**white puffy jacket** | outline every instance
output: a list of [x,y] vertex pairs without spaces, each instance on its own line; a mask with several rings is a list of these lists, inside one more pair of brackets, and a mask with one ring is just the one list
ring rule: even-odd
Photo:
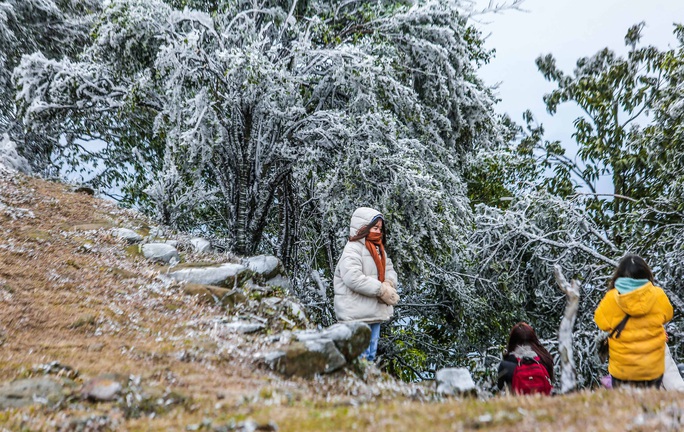
[[[389,320],[393,314],[393,307],[382,302],[378,298],[381,286],[376,265],[370,252],[365,245],[365,238],[360,240],[347,242],[336,268],[334,278],[334,299],[335,311],[338,321],[342,322],[353,321],[363,321],[369,323],[375,323]],[[371,208],[361,207],[353,213],[350,225],[350,236],[354,236],[360,228],[368,224],[381,213]],[[392,261],[387,256],[386,261],[385,280],[390,282],[393,286],[397,287],[397,275],[393,267]]]

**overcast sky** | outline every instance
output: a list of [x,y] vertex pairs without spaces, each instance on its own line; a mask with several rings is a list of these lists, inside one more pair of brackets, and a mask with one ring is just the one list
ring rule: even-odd
[[[578,58],[590,55],[607,46],[621,54],[625,53],[624,37],[628,28],[634,24],[644,21],[647,25],[642,32],[642,42],[664,49],[677,47],[673,32],[673,22],[684,22],[684,0],[526,0],[521,7],[528,12],[511,10],[498,14],[491,14],[474,17],[479,21],[485,21],[477,25],[487,37],[485,46],[496,49],[495,59],[482,68],[479,75],[488,84],[492,85],[500,82],[498,112],[508,112],[516,122],[523,124],[522,113],[530,108],[538,121],[544,124],[547,140],[561,140],[566,147],[572,144],[573,120],[580,115],[580,111],[569,103],[560,105],[556,116],[550,117],[546,112],[542,97],[553,89],[553,85],[545,80],[536,68],[535,60],[539,55],[550,53],[554,55],[560,68],[567,73],[571,73]],[[481,10],[489,4],[489,0],[476,0],[477,9]]]

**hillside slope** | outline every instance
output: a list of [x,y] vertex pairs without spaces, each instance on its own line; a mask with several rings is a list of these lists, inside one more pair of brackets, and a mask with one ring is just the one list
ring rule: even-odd
[[[18,379],[47,379],[62,386],[58,396],[35,401],[37,405],[0,410],[1,430],[415,430],[547,430],[552,427],[562,430],[679,430],[684,413],[684,397],[674,393],[650,391],[588,392],[550,398],[443,399],[435,395],[430,384],[404,384],[378,372],[375,368],[357,364],[336,373],[311,379],[284,379],[261,365],[257,358],[274,338],[270,330],[257,335],[218,331],[218,324],[238,315],[255,316],[263,309],[243,307],[228,308],[185,294],[183,286],[162,277],[168,268],[145,260],[123,240],[112,234],[111,227],[126,227],[146,234],[153,224],[137,213],[116,207],[113,203],[71,190],[68,186],[21,175],[4,173],[0,177],[0,390]],[[87,396],[108,391],[114,381],[122,387],[110,401]],[[213,259],[234,260],[238,258],[223,254]],[[247,293],[246,305],[259,306]],[[193,258],[190,250],[184,258]]]

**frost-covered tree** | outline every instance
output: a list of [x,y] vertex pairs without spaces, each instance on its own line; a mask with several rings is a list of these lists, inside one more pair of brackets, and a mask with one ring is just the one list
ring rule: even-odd
[[618,244],[622,241],[619,232],[628,228],[621,219],[621,215],[634,209],[633,201],[660,195],[666,186],[659,164],[649,158],[649,147],[641,139],[644,121],[659,99],[663,90],[667,85],[667,68],[674,55],[674,50],[660,51],[652,46],[639,46],[644,22],[629,29],[625,37],[625,43],[629,51],[624,59],[608,48],[601,50],[592,56],[580,58],[571,76],[558,69],[552,54],[537,58],[537,65],[546,79],[556,83],[557,89],[544,97],[549,113],[554,114],[561,103],[574,101],[582,110],[584,114],[575,120],[575,132],[573,136],[579,145],[578,154],[582,168],[567,159],[557,158],[561,164],[572,170],[578,180],[592,192],[596,192],[596,184],[600,176],[607,175],[612,180],[613,196],[597,196],[593,204],[595,219],[600,225],[613,231],[612,236]]
[[582,284],[581,302],[575,327],[576,361],[581,385],[589,385],[598,378],[598,360],[594,358],[593,345],[596,329],[593,323],[593,312],[604,292],[607,280],[622,252],[605,237],[585,209],[587,198],[580,196],[571,201],[545,192],[530,192],[524,196],[513,200],[508,208],[504,210],[483,205],[477,206],[475,231],[473,241],[478,255],[474,258],[479,274],[478,296],[488,299],[486,308],[472,325],[492,326],[492,320],[501,326],[491,333],[491,345],[499,345],[505,342],[510,327],[518,321],[528,321],[533,325],[552,353],[556,351],[557,333],[565,305],[565,295],[558,289],[553,272],[556,265],[561,268],[566,277],[580,280]]
[[24,135],[16,117],[15,91],[11,81],[12,72],[21,60],[22,55],[40,51],[50,58],[60,59],[74,56],[79,53],[87,41],[94,17],[101,9],[101,0],[66,0],[62,1],[46,0],[0,0],[0,135],[7,133],[14,140],[21,143],[20,150],[31,161],[34,168],[39,171],[49,168],[53,142],[42,134]]
[[[451,317],[465,314],[471,292],[462,276],[472,218],[463,175],[469,152],[503,141],[499,120],[492,112],[493,97],[478,79],[475,69],[489,57],[476,30],[469,27],[460,2],[444,0],[412,2],[282,2],[188,2],[201,10],[175,9],[186,2],[114,0],[104,9],[92,31],[92,40],[77,59],[54,59],[39,52],[25,57],[14,74],[21,114],[28,130],[63,139],[62,160],[84,160],[101,165],[93,184],[105,186],[122,183],[128,201],[154,211],[162,221],[181,227],[204,230],[223,237],[237,253],[273,252],[284,259],[304,297],[307,285],[329,282],[338,254],[346,239],[350,214],[361,205],[373,206],[385,213],[389,222],[391,253],[401,274],[404,305],[398,320],[417,322],[397,331],[401,356],[416,345],[423,355],[410,360],[418,370],[445,363],[445,358],[429,355],[455,343],[456,331],[439,331],[458,325]],[[442,316],[437,324],[430,324],[436,309]],[[99,151],[87,142],[101,143]]]

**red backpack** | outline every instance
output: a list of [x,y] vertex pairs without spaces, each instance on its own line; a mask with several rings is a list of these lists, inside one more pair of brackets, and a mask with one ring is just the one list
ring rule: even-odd
[[540,362],[538,355],[533,358],[528,357],[518,358],[518,365],[513,372],[512,385],[513,394],[520,394],[525,395],[538,393],[546,395],[550,394],[552,390],[551,380],[548,371]]

